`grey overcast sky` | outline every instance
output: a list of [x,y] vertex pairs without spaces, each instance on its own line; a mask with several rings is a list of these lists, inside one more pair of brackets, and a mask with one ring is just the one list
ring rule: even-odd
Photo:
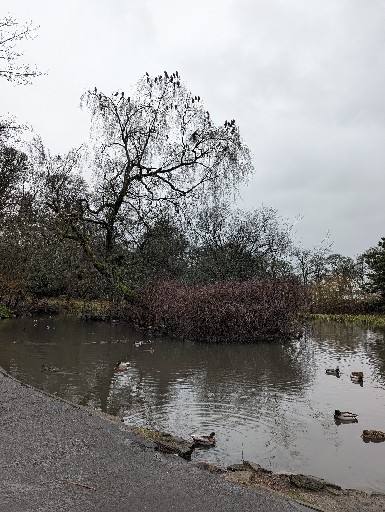
[[216,123],[235,118],[254,159],[255,173],[248,186],[242,189],[239,204],[242,208],[255,208],[263,204],[277,209],[280,215],[295,225],[296,235],[304,247],[314,247],[330,232],[333,252],[354,256],[377,244],[385,229],[385,0],[64,0],[11,0],[2,2],[0,16],[11,15],[21,22],[30,21],[39,26],[37,39],[23,43],[24,60],[48,73],[27,86],[14,86],[2,80],[0,84],[0,114],[14,114],[19,121],[29,123],[53,152],[64,152],[81,144],[88,137],[89,119],[79,108],[80,97],[85,90],[95,86],[107,94],[117,89],[129,90],[146,71],[152,74],[178,70],[190,90],[201,97]]

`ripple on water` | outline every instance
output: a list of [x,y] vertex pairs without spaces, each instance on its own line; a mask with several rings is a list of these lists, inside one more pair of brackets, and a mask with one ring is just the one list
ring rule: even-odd
[[[274,470],[285,470],[313,474],[344,486],[385,492],[385,444],[363,443],[361,436],[363,428],[385,430],[385,348],[383,332],[327,323],[316,326],[311,337],[290,344],[226,345],[205,345],[164,340],[141,343],[148,340],[129,331],[126,326],[75,322],[68,319],[47,319],[35,324],[27,319],[0,323],[0,364],[20,379],[70,400],[99,407],[108,412],[122,415],[127,423],[166,431],[186,437],[193,431],[216,432],[217,443],[215,448],[195,450],[194,457],[211,461],[223,466],[246,458]],[[359,424],[337,425],[332,414],[336,408],[356,412],[359,416]],[[350,371],[364,371],[363,388],[350,381]],[[41,363],[59,367],[62,371],[51,375],[41,374]],[[325,368],[339,364],[342,378],[325,375]],[[128,372],[113,372],[118,360],[131,362]]]

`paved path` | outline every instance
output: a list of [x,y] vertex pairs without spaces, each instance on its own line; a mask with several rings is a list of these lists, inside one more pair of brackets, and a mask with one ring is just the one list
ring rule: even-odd
[[160,454],[144,444],[120,424],[115,424],[76,406],[24,385],[15,380],[0,370],[0,512],[7,512],[121,512],[239,512],[291,512],[310,509],[265,491],[257,492],[225,481],[220,476],[208,473],[175,456]]

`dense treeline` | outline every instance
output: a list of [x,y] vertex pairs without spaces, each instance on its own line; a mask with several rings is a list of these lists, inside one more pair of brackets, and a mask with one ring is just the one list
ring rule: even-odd
[[[216,126],[199,97],[189,91],[177,72],[151,77],[146,73],[130,93],[120,90],[109,96],[94,88],[82,97],[82,106],[90,113],[91,135],[89,143],[64,155],[51,155],[38,137],[28,145],[20,143],[22,132],[11,119],[0,119],[0,307],[16,313],[33,310],[39,300],[49,297],[107,300],[121,316],[160,333],[214,341],[232,339],[250,342],[259,339],[289,338],[300,334],[299,315],[307,311],[330,313],[381,311],[385,300],[385,238],[380,244],[355,260],[331,252],[325,243],[309,251],[294,244],[292,228],[275,210],[264,206],[247,212],[232,207],[228,199],[252,171],[250,156],[234,119]],[[27,68],[10,68],[3,78],[22,82],[36,76]],[[0,41],[0,49],[9,40],[3,37]],[[5,27],[16,22],[7,18]]]

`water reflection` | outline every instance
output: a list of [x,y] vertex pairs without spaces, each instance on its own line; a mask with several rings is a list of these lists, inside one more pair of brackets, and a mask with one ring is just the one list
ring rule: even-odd
[[[37,320],[29,319],[0,321],[0,365],[21,380],[80,404],[98,407],[109,413],[122,415],[127,423],[165,430],[186,437],[193,431],[216,432],[217,445],[207,450],[196,450],[195,457],[223,465],[240,461],[243,457],[275,470],[306,472],[325,478],[346,487],[385,491],[385,469],[382,463],[385,452],[385,444],[367,443],[360,439],[363,429],[385,430],[385,361],[384,332],[330,323],[316,323],[305,339],[288,344],[228,345],[206,345],[164,340],[152,340],[122,324],[82,323],[73,319],[45,318]],[[359,424],[340,424],[334,420],[334,409],[349,410],[358,414]],[[352,371],[364,371],[364,386],[358,386],[349,379]],[[40,372],[41,364],[58,367],[61,371],[49,374]],[[128,371],[114,372],[117,361],[129,361]],[[340,378],[325,373],[325,368],[337,368],[341,370]]]

